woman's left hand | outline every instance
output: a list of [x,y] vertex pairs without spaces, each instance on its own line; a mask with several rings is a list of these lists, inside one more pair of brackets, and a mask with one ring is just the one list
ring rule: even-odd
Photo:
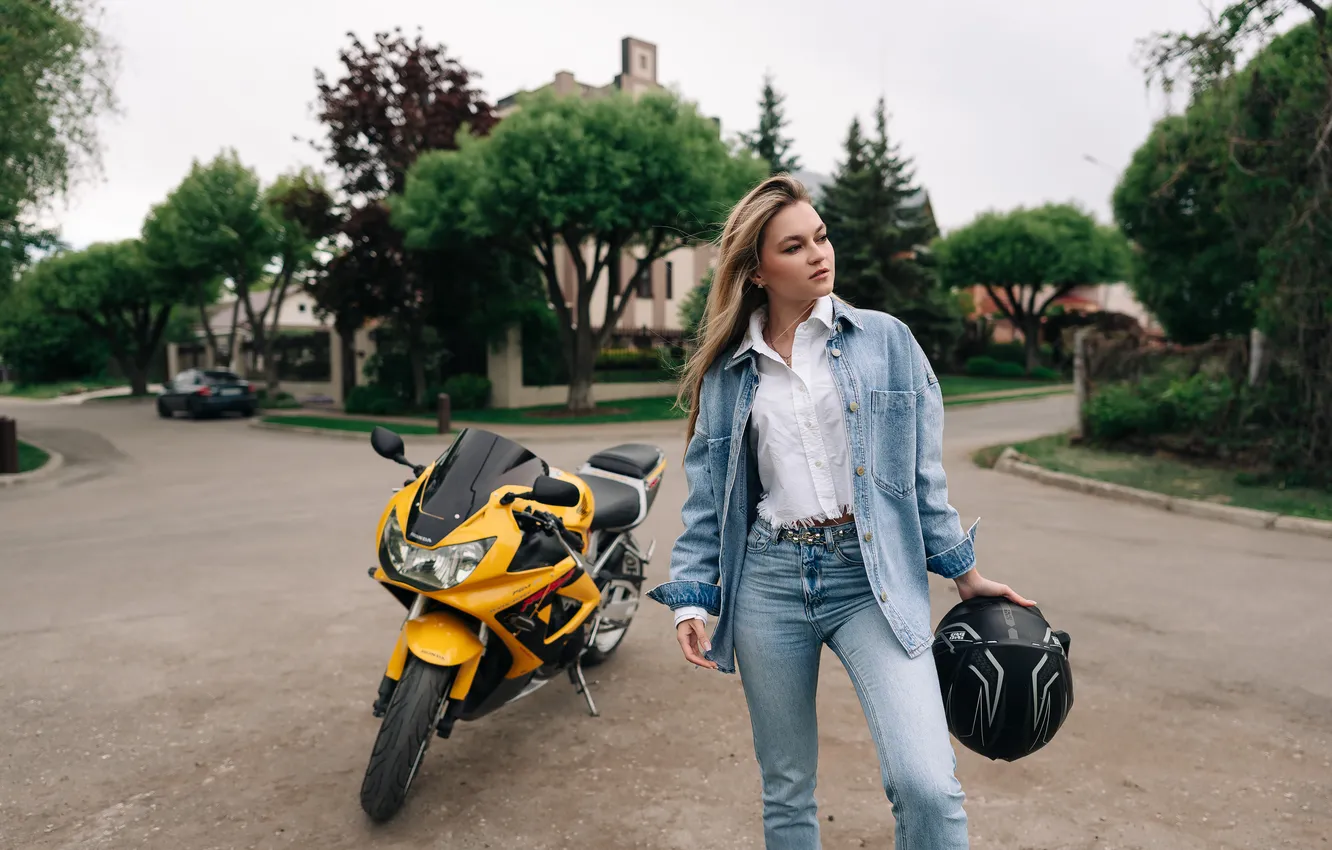
[[960,596],[963,601],[976,597],[1004,597],[1017,604],[1027,607],[1037,604],[1023,597],[1006,585],[983,577],[979,574],[978,569],[974,567],[954,580]]

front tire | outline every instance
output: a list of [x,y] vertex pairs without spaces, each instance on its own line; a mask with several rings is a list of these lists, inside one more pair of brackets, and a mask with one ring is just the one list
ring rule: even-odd
[[156,404],[157,412],[160,418],[167,419],[172,418],[172,411],[167,406],[163,400],[159,399]]
[[443,704],[457,668],[443,668],[423,662],[414,656],[409,657],[402,676],[391,698],[374,745],[361,790],[361,806],[375,822],[384,822],[393,817],[404,804],[409,789],[434,734]]

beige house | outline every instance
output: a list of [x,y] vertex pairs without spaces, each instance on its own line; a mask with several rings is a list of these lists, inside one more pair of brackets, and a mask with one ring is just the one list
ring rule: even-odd
[[[280,367],[281,389],[303,402],[343,405],[344,365],[340,356],[341,338],[330,322],[316,315],[314,298],[305,292],[288,290],[279,307],[278,328],[284,360]],[[234,318],[237,328],[238,357],[230,358],[229,368],[239,374],[259,380],[264,374],[264,363],[250,348],[251,335],[244,307],[231,296],[209,308],[209,323],[225,361]],[[185,369],[200,367],[209,368],[222,365],[214,362],[206,344],[204,327],[195,326],[198,342],[192,345],[167,344],[167,370],[170,377]],[[353,348],[355,363],[351,385],[360,386],[368,383],[362,367],[376,348],[368,326],[356,332]],[[265,309],[273,291],[253,292],[250,297],[252,308],[257,313]],[[266,321],[272,328],[274,317],[271,310]]]

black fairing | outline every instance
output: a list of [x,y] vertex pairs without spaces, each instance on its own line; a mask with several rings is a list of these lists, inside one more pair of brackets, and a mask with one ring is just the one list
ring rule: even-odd
[[441,540],[484,506],[495,489],[508,484],[531,488],[539,476],[550,474],[548,464],[523,446],[491,432],[477,429],[464,429],[438,460],[418,499],[414,500],[405,533],[412,542],[430,546]]

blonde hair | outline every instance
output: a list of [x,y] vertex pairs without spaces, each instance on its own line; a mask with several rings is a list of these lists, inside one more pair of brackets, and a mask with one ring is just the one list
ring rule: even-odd
[[791,205],[811,200],[804,185],[788,174],[782,173],[766,178],[736,204],[729,213],[719,241],[719,252],[711,286],[698,332],[698,345],[686,361],[680,381],[678,403],[689,410],[687,441],[693,436],[698,415],[699,400],[704,376],[719,357],[744,336],[752,312],[766,301],[766,294],[751,280],[759,267],[760,252],[767,225],[775,214]]

